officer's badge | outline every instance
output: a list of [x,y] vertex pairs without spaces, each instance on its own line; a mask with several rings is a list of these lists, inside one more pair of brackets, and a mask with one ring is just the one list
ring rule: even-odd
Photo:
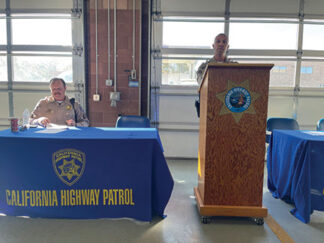
[[72,107],[69,105],[67,105],[66,108],[67,110],[71,110]]
[[53,167],[56,174],[60,179],[62,181],[66,184],[70,186],[77,182],[81,177],[84,171],[85,167],[85,161],[86,163],[85,155],[84,153],[78,150],[72,149],[63,149],[53,153],[52,160]]

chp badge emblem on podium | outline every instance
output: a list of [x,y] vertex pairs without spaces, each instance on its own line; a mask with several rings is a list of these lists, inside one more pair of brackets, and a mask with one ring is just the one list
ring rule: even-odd
[[244,113],[255,114],[255,110],[253,104],[256,99],[259,98],[259,94],[250,90],[249,84],[249,80],[245,80],[245,81],[238,84],[228,80],[227,89],[223,92],[215,94],[216,96],[223,104],[219,114],[222,115],[228,114],[232,114],[236,122],[238,123]]

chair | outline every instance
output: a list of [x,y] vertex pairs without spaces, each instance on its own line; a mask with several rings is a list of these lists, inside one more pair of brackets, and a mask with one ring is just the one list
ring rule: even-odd
[[[267,131],[268,131],[272,132],[274,129],[287,130],[299,130],[299,126],[296,120],[292,118],[268,118],[267,123]],[[266,137],[266,143],[269,143],[270,141],[270,134],[267,134]]]
[[116,127],[126,127],[143,128],[149,128],[150,126],[150,121],[147,117],[141,116],[137,116],[130,115],[126,116],[119,116],[116,122]]
[[316,125],[317,131],[324,131],[324,118],[320,119],[317,123],[317,127]]

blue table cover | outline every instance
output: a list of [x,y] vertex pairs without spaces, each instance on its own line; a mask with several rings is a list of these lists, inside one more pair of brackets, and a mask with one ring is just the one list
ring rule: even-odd
[[153,128],[93,128],[72,128],[65,130],[53,130],[38,128],[32,128],[14,133],[9,130],[0,131],[0,212],[7,215],[56,218],[114,218],[127,217],[149,222],[154,214],[163,216],[164,210],[169,200],[173,187],[173,180],[164,157],[162,146],[157,130]]
[[274,130],[272,134],[268,150],[267,164],[268,172],[268,188],[272,193],[275,198],[280,198],[290,203],[294,203],[295,208],[290,212],[304,223],[309,223],[311,213],[315,210],[324,211],[324,132],[318,131],[303,131],[281,130]]

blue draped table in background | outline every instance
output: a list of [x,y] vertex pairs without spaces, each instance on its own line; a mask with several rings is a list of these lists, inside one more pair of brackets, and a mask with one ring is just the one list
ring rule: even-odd
[[173,187],[173,180],[164,157],[162,145],[157,130],[153,128],[72,128],[65,130],[53,130],[37,128],[30,128],[29,130],[13,133],[9,130],[0,131],[0,212],[7,215],[58,218],[114,218],[127,217],[145,221],[151,221],[153,215],[163,216],[164,210],[169,200]]
[[324,211],[324,132],[316,131],[274,130],[269,144],[267,164],[268,170],[268,187],[274,197],[279,198],[294,204],[295,208],[290,212],[305,223],[309,223],[311,213],[315,210]]

